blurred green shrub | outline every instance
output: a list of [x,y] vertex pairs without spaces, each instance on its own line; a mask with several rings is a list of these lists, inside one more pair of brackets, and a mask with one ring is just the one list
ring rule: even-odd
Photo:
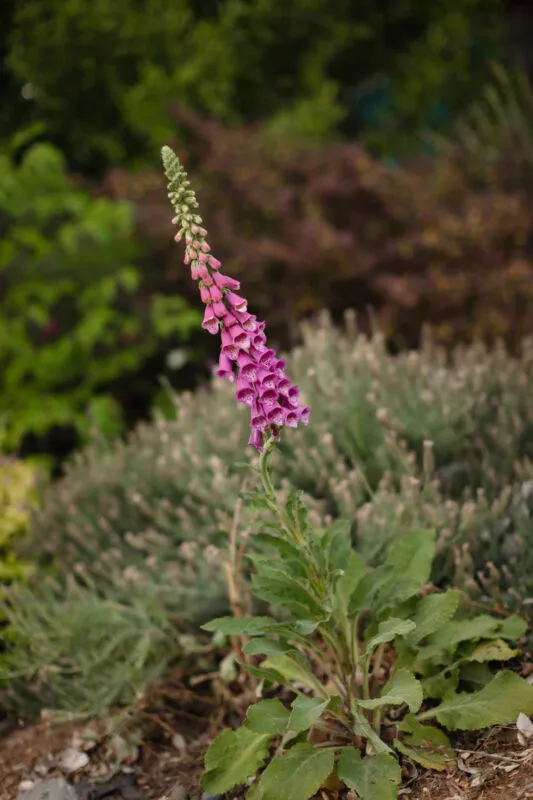
[[[369,561],[375,561],[393,538],[407,534],[416,526],[434,526],[439,536],[439,557],[434,578],[441,584],[458,583],[477,601],[505,607],[531,597],[530,565],[533,554],[530,511],[523,506],[531,476],[533,417],[530,400],[533,377],[533,342],[526,342],[520,358],[511,358],[501,347],[490,352],[481,346],[457,349],[451,358],[427,341],[421,351],[389,356],[381,335],[368,339],[359,335],[350,314],[344,331],[337,330],[326,317],[303,328],[304,343],[291,354],[289,369],[312,408],[313,424],[284,436],[278,474],[287,493],[290,485],[302,489],[313,520],[319,525],[337,517],[351,519],[357,546]],[[176,417],[142,425],[124,442],[95,441],[70,464],[66,476],[47,491],[28,546],[38,560],[56,568],[56,578],[49,591],[47,581],[37,583],[19,597],[14,589],[6,608],[12,641],[7,657],[10,672],[25,678],[12,686],[12,702],[24,708],[39,706],[42,697],[50,707],[88,708],[91,687],[98,681],[98,662],[94,655],[105,637],[110,642],[108,667],[113,676],[113,702],[129,702],[131,665],[128,645],[110,645],[116,635],[112,620],[106,628],[105,604],[119,604],[129,642],[155,624],[169,645],[160,668],[194,650],[198,624],[227,606],[221,551],[234,524],[245,542],[259,513],[238,503],[247,478],[239,466],[247,437],[247,414],[240,415],[230,386],[217,380],[209,390],[175,396]],[[92,608],[97,618],[99,645],[84,644],[84,636],[90,629]],[[153,675],[141,658],[136,680],[147,681]],[[78,682],[75,691],[68,690],[71,672]],[[70,608],[69,626],[58,624]],[[119,665],[125,660],[124,685]],[[486,579],[480,577],[492,558]],[[104,705],[111,700],[97,692]]]
[[37,480],[38,474],[36,465],[10,456],[2,455],[0,450],[0,587],[14,580],[20,581],[28,577],[32,569],[30,563],[19,559],[14,551],[14,543],[28,534],[31,514],[35,509],[38,501]]
[[525,71],[518,68],[509,68],[497,62],[492,65],[492,74],[480,91],[478,96],[455,121],[450,138],[437,136],[432,139],[438,151],[455,159],[473,182],[482,187],[488,185],[496,179],[499,185],[511,191],[524,190],[530,192],[533,186],[533,87]]
[[42,434],[55,425],[72,425],[84,436],[92,425],[109,435],[116,435],[121,425],[121,409],[107,389],[120,376],[133,373],[157,350],[160,340],[184,340],[198,321],[198,313],[188,308],[181,298],[156,295],[143,299],[139,270],[134,262],[137,252],[133,236],[133,210],[129,204],[92,196],[75,185],[65,172],[64,160],[55,148],[41,143],[28,149],[19,165],[6,154],[0,155],[0,317],[0,421],[6,432],[5,446],[15,450],[27,433]]
[[[369,0],[356,4],[338,0],[333,9],[329,0],[296,0],[283,6],[275,0],[228,0],[193,3],[189,0],[143,0],[133,5],[129,0],[94,0],[89,8],[83,0],[16,0],[11,32],[7,37],[7,62],[34,110],[34,118],[45,122],[50,136],[71,156],[71,164],[89,170],[149,156],[149,149],[173,135],[174,127],[167,107],[176,100],[227,123],[257,120],[272,120],[273,130],[314,141],[334,131],[366,81],[382,74],[392,79],[391,124],[388,119],[373,121],[370,133],[387,128],[386,152],[413,141],[439,96],[452,114],[477,90],[484,74],[485,59],[476,57],[471,45],[474,40],[482,51],[499,49],[503,25],[501,0],[440,0],[436,2],[393,0],[385,12]],[[365,126],[357,114],[346,126],[352,132]]]

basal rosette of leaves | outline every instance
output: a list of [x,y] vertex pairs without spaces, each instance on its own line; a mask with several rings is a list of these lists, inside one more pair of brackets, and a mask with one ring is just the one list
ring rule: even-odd
[[3,232],[0,248],[0,367],[1,371],[0,420],[6,432],[5,446],[15,451],[27,434],[43,435],[55,425],[74,427],[84,439],[92,425],[107,435],[115,435],[121,429],[121,409],[109,388],[122,375],[134,373],[163,341],[185,341],[198,316],[181,298],[154,296],[148,302],[142,301],[137,249],[133,235],[133,212],[130,204],[91,196],[67,175],[62,155],[50,145],[36,144],[27,149],[18,164],[9,150],[0,157],[0,222]]
[[458,612],[460,591],[433,592],[429,584],[437,537],[432,530],[412,531],[390,546],[386,557],[372,570],[352,548],[350,525],[340,521],[323,530],[310,527],[306,508],[295,491],[284,504],[277,499],[273,485],[270,459],[274,441],[268,442],[257,469],[262,484],[254,503],[271,511],[271,522],[259,522],[254,537],[272,552],[253,555],[252,595],[283,611],[280,616],[230,617],[212,620],[203,629],[232,637],[245,637],[243,668],[259,680],[263,696],[272,688],[289,690],[293,697],[289,707],[274,695],[249,706],[244,724],[235,731],[224,731],[207,750],[202,785],[209,794],[220,793],[245,784],[247,799],[275,800],[283,795],[295,800],[309,800],[333,774],[364,800],[396,799],[401,779],[400,758],[403,754],[427,768],[441,770],[455,762],[452,743],[444,731],[473,730],[514,721],[519,713],[533,714],[533,687],[511,670],[492,671],[491,665],[510,660],[520,653],[514,644],[524,633],[527,625],[521,618],[480,615],[467,619]]

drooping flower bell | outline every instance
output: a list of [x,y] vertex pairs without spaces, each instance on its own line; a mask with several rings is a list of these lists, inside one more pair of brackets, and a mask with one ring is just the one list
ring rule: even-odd
[[185,240],[185,264],[190,265],[192,278],[199,281],[200,295],[206,307],[202,327],[214,335],[221,332],[221,355],[215,375],[236,385],[236,400],[251,408],[251,432],[248,444],[262,452],[265,435],[278,436],[282,426],[295,427],[300,423],[308,424],[310,408],[299,404],[299,390],[285,375],[285,361],[267,346],[264,323],[248,312],[247,300],[238,294],[240,282],[220,272],[221,262],[211,255],[210,247],[206,240],[207,234],[202,219],[196,212],[198,202],[183,167],[171,149],[165,146],[162,150],[163,164],[168,181],[169,198],[176,212],[172,222],[179,226],[175,241]]

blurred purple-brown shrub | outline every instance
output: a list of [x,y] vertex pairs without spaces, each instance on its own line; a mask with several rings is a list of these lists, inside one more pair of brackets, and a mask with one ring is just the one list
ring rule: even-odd
[[[530,312],[533,295],[533,207],[527,191],[505,189],[497,176],[485,175],[483,185],[475,184],[460,158],[423,159],[402,168],[388,167],[375,160],[358,143],[332,143],[308,148],[272,139],[259,127],[228,129],[183,109],[175,113],[181,129],[186,131],[185,142],[175,147],[196,183],[215,252],[244,284],[253,311],[268,318],[270,330],[286,346],[294,341],[298,320],[326,306],[337,320],[348,306],[356,309],[363,328],[375,320],[392,345],[416,346],[424,324],[431,324],[437,341],[448,344],[480,338],[490,342],[502,336],[513,349],[524,334],[533,333],[533,316]],[[139,233],[146,247],[146,267],[157,290],[182,292],[191,298],[195,295],[169,234],[167,203],[160,173],[147,171],[134,175],[116,169],[108,174],[103,189],[112,196],[130,199],[136,204]]]

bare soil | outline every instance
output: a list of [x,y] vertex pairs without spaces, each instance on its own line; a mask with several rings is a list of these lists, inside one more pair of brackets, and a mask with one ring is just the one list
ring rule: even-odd
[[[47,777],[63,776],[74,784],[81,800],[178,800],[201,797],[199,782],[206,748],[223,725],[237,725],[251,698],[246,688],[236,697],[212,675],[212,681],[193,686],[184,674],[175,674],[167,682],[152,693],[126,735],[123,730],[119,738],[101,724],[73,722],[55,725],[49,720],[33,725],[14,724],[12,729],[0,738],[0,800],[16,800],[22,781],[37,781]],[[526,746],[519,744],[515,725],[458,737],[454,743],[458,750],[458,766],[443,773],[428,771],[406,760],[403,767],[404,777],[400,797],[408,800],[533,800],[533,740]],[[84,766],[70,773],[61,764],[61,757],[68,748],[83,754]],[[317,800],[356,800],[353,791],[324,789],[317,794]],[[238,791],[227,797],[243,798],[243,793]]]

